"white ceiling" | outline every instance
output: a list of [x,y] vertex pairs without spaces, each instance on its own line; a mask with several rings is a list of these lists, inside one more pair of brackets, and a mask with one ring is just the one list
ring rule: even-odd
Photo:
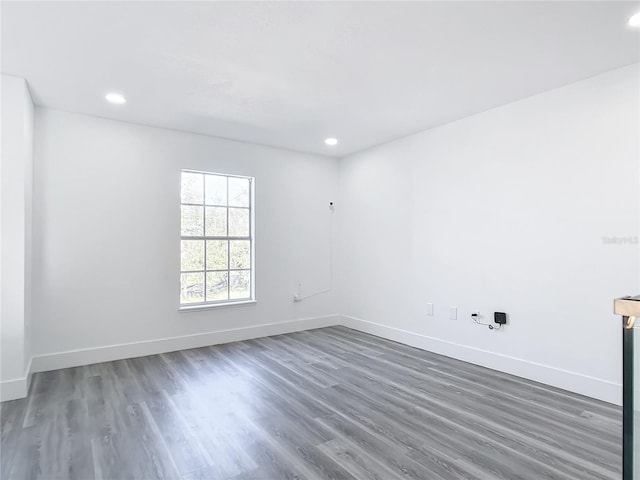
[[[26,77],[37,105],[316,153],[341,156],[640,60],[640,35],[626,26],[627,19],[640,8],[637,2],[513,2],[119,2],[2,2],[2,73]],[[106,105],[102,95],[109,91],[120,91],[128,97],[127,106]],[[338,137],[341,143],[331,149],[322,142],[326,136]]]

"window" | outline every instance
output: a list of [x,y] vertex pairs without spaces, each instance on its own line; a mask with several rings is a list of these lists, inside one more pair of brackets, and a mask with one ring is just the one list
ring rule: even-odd
[[241,302],[253,299],[253,178],[192,171],[182,171],[181,186],[181,243],[180,306],[191,306]]

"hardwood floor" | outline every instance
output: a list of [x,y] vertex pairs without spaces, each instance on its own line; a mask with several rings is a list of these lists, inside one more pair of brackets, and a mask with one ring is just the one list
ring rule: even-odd
[[578,395],[402,345],[342,327],[333,327],[243,342],[35,374],[29,398],[1,403],[1,479],[10,479],[238,479],[417,479],[440,480],[471,479],[608,479],[621,479],[621,409]]

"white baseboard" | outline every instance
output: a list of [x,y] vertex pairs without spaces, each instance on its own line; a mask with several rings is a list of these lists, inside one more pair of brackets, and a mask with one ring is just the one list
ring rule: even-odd
[[32,373],[93,364],[102,362],[143,356],[283,334],[337,325],[341,325],[411,346],[546,384],[615,404],[621,405],[622,386],[613,382],[525,360],[467,346],[395,328],[344,315],[329,315],[213,332],[70,351],[33,356],[24,377],[0,382],[0,401],[23,398],[27,395]]
[[32,358],[30,360],[24,376],[19,378],[0,382],[0,402],[8,401],[23,398],[27,396],[30,384],[32,371],[31,372],[32,364]]
[[559,388],[618,405],[622,405],[622,385],[616,383],[566,370],[497,353],[451,342],[395,328],[348,316],[342,315],[341,324],[350,328],[404,344],[478,365]]
[[91,348],[34,356],[32,360],[32,372],[39,372],[86,365],[97,363],[164,353],[187,349],[246,340],[263,337],[338,325],[340,321],[340,315],[327,315],[323,316],[253,326],[184,336]]
[[27,379],[26,377],[22,377],[16,379],[8,380],[0,382],[0,401],[4,402],[5,401],[13,400],[26,397],[28,392]]

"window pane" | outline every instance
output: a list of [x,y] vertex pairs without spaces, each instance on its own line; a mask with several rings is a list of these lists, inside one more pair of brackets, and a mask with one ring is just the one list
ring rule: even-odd
[[250,271],[229,271],[230,279],[230,298],[233,299],[250,298]]
[[206,207],[206,236],[227,236],[227,207]]
[[187,273],[181,275],[181,303],[187,303],[204,302],[204,273]]
[[229,236],[249,236],[249,209],[229,208]]
[[203,236],[203,207],[195,206],[187,206],[183,205],[181,208],[181,232],[183,236]]
[[220,205],[227,206],[227,178],[223,176],[211,175],[205,175],[205,203],[209,205]]
[[224,270],[228,269],[228,241],[224,240],[211,240],[207,242],[207,270]]
[[204,270],[204,240],[181,240],[181,271]]
[[182,182],[181,195],[182,203],[196,203],[203,204],[203,191],[204,183],[203,174],[186,172],[182,172]]
[[206,301],[213,301],[228,300],[228,272],[207,272],[207,297]]
[[229,177],[228,183],[229,193],[229,206],[249,207],[249,180],[244,178],[237,178]]
[[235,269],[246,269],[250,268],[250,242],[243,240],[235,240],[230,242],[229,258],[230,257],[230,268]]
[[[252,241],[250,237],[251,227],[251,192],[252,184],[249,178],[228,177],[222,174],[190,172],[181,172],[181,279],[180,304],[195,304],[250,299],[252,288]],[[201,237],[220,237],[220,239],[208,240]],[[230,240],[225,237],[241,237],[237,240]]]

